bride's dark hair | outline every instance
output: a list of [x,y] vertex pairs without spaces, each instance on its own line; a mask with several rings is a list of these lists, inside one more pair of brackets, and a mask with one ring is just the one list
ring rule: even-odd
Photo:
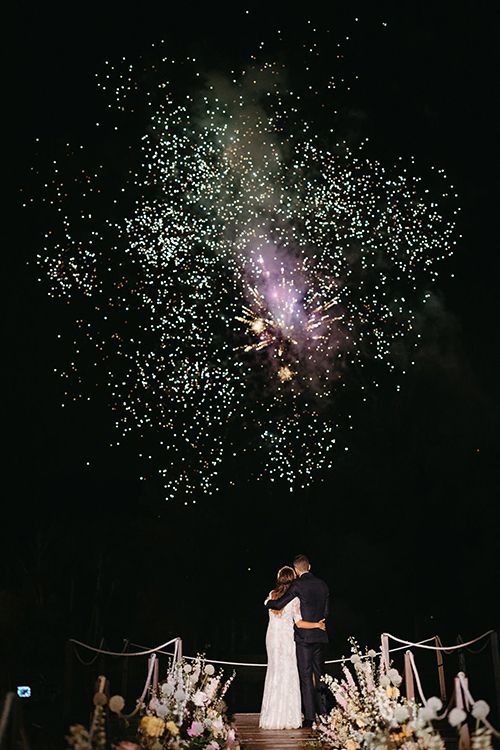
[[[276,586],[271,593],[271,599],[277,599],[284,595],[287,591],[290,585],[296,576],[293,568],[289,566],[284,566],[277,572]],[[276,612],[282,612],[279,610],[272,610]]]

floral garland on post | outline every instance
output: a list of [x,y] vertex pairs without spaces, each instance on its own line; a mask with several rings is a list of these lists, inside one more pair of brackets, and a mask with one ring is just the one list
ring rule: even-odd
[[315,725],[321,743],[336,750],[429,750],[445,750],[444,741],[432,724],[442,706],[440,699],[435,697],[429,699],[426,706],[422,706],[401,696],[399,688],[403,678],[395,668],[384,669],[381,659],[377,668],[375,661],[376,653],[372,650],[361,652],[355,639],[351,638],[351,663],[353,671],[345,664],[343,668],[344,677],[340,680],[327,675],[322,678],[333,694],[336,704],[328,715],[320,717]]

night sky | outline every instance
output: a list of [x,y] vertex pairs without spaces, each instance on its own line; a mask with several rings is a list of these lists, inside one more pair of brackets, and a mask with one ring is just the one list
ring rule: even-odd
[[[498,343],[498,130],[494,112],[498,86],[498,41],[492,6],[456,2],[373,4],[373,9],[337,1],[291,11],[284,2],[225,8],[162,3],[100,4],[17,3],[3,20],[4,138],[8,208],[3,217],[3,450],[0,594],[0,684],[2,690],[30,680],[50,703],[58,700],[65,640],[71,637],[120,649],[123,638],[150,646],[182,634],[187,654],[202,650],[215,658],[264,660],[266,616],[261,600],[272,586],[276,570],[300,551],[310,555],[314,571],[329,583],[332,594],[330,659],[348,652],[347,636],[373,647],[384,629],[409,640],[437,634],[447,643],[498,627]],[[362,408],[353,404],[355,429],[332,471],[305,491],[291,494],[286,486],[246,483],[184,507],[182,500],[165,503],[159,483],[138,481],[142,470],[133,440],[119,449],[108,447],[114,435],[112,416],[100,392],[88,402],[61,407],[63,386],[52,370],[65,366],[75,310],[49,298],[34,261],[49,217],[40,204],[23,211],[22,202],[39,191],[44,166],[70,142],[88,144],[105,159],[95,122],[107,116],[94,79],[106,61],[153,55],[151,44],[163,38],[173,55],[195,54],[207,71],[244,63],[262,38],[271,42],[277,26],[285,33],[291,68],[307,17],[336,41],[351,36],[343,69],[360,77],[340,103],[349,138],[369,137],[368,154],[383,161],[414,154],[417,164],[442,166],[459,194],[461,241],[454,256],[443,265],[436,289],[441,305],[427,322],[415,367],[402,380],[400,393],[388,378]],[[250,710],[257,710],[258,687],[246,697]],[[147,123],[147,111],[137,113],[137,127]],[[119,135],[134,144],[136,133]],[[332,44],[330,65],[335,68],[335,48]]]

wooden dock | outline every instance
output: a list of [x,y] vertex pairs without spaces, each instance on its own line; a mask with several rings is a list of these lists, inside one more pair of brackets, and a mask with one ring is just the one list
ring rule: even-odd
[[241,744],[242,750],[311,750],[311,740],[316,739],[311,729],[269,730],[260,729],[258,725],[259,719],[259,713],[236,713],[234,718],[238,734]]
[[[241,750],[325,750],[326,745],[319,745],[318,735],[310,729],[272,730],[265,730],[258,727],[259,713],[234,713],[234,720],[241,745]],[[440,729],[447,750],[458,750],[458,741],[456,733],[449,733],[449,726]]]

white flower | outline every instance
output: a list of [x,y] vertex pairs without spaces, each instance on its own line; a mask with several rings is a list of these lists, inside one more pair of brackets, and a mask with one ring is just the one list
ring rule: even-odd
[[389,669],[388,673],[387,673],[390,680],[393,684],[393,685],[398,686],[401,684],[402,679],[399,673],[396,669],[392,668],[393,669]]
[[193,701],[196,706],[200,707],[204,705],[207,701],[208,699],[207,694],[202,691],[197,691],[193,696]]
[[185,700],[186,698],[186,693],[180,688],[175,691],[174,696],[174,697],[177,702],[181,702]]
[[161,691],[164,696],[169,697],[173,694],[174,690],[174,686],[170,682],[166,682],[161,685]]
[[215,667],[211,664],[206,664],[204,668],[204,673],[207,675],[212,676],[215,672]]
[[427,708],[429,708],[431,712],[435,715],[442,709],[442,702],[438,697],[434,696],[433,696],[428,699],[427,704]]
[[360,663],[361,661],[361,659],[359,655],[357,654],[353,654],[350,658],[351,663],[355,664],[355,665]]
[[384,688],[388,687],[390,683],[390,680],[388,676],[386,675],[382,675],[380,678],[380,686]]
[[207,683],[205,687],[205,691],[209,699],[211,700],[214,696],[216,692],[219,683],[219,679],[217,678],[212,678],[207,681]]
[[451,726],[457,726],[463,722],[466,718],[466,713],[462,709],[455,707],[449,712],[448,720]]
[[157,708],[156,711],[156,715],[160,718],[165,718],[168,712],[168,706],[163,703],[159,703]]
[[486,718],[490,711],[490,708],[487,702],[483,700],[479,700],[473,704],[472,713],[473,717],[477,719],[482,720]]
[[192,672],[192,666],[189,664],[185,664],[183,669],[186,674],[188,674]]
[[395,709],[394,714],[394,718],[397,723],[400,724],[407,720],[409,717],[409,712],[407,706],[398,705]]
[[371,649],[368,651],[368,655],[370,658],[374,658],[377,655],[375,650]]
[[191,679],[196,682],[199,678],[200,674],[200,667],[198,666],[196,666],[191,676]]
[[418,716],[419,720],[418,724],[421,726],[424,724],[428,723],[435,718],[435,712],[428,705],[419,711]]
[[115,695],[110,698],[109,702],[109,706],[110,710],[116,713],[120,713],[124,707],[125,703],[124,698],[119,695]]

